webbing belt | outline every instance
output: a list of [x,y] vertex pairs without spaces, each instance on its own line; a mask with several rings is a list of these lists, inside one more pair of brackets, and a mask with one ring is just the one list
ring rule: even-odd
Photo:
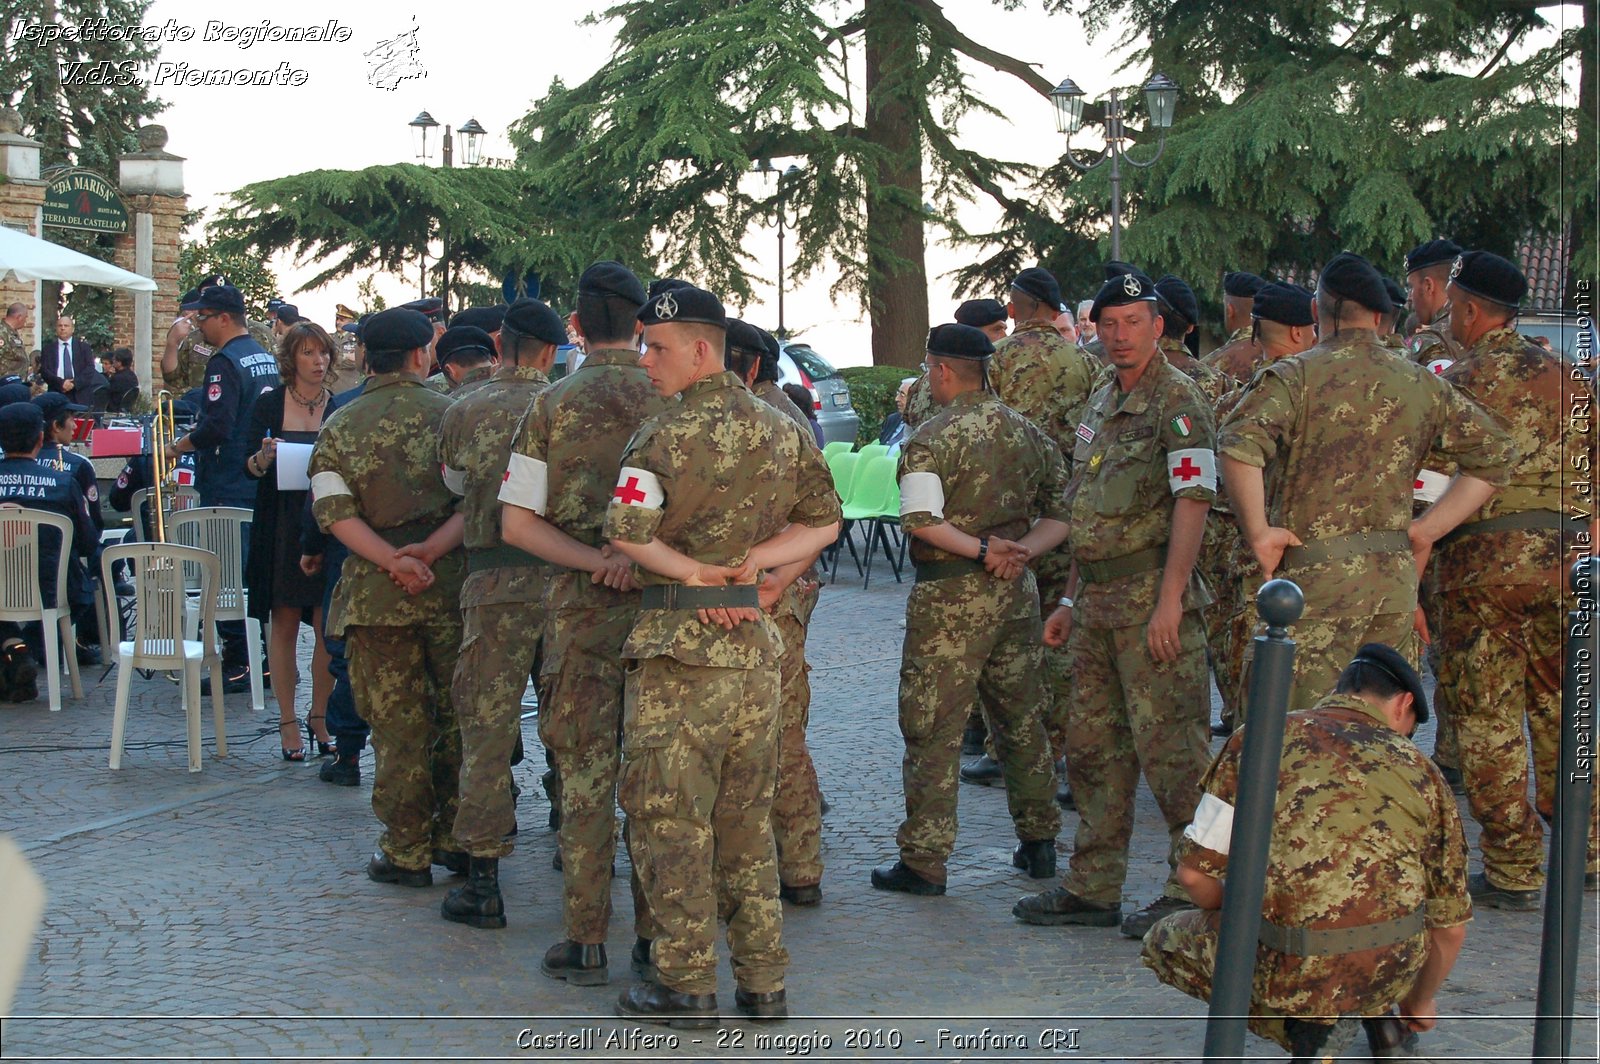
[[985,571],[985,567],[982,563],[968,559],[952,559],[952,560],[916,563],[914,567],[916,583],[955,578]]
[[1581,532],[1586,526],[1584,520],[1549,510],[1528,510],[1511,513],[1500,514],[1484,520],[1462,524],[1442,538],[1438,545],[1443,546],[1465,536],[1515,530],[1536,530],[1540,529],[1561,530],[1571,534]]
[[467,552],[467,563],[469,572],[478,572],[490,569],[508,567],[531,567],[541,564],[541,559],[519,548],[506,544],[502,544],[494,547],[482,548],[469,548]]
[[1423,910],[1419,909],[1390,921],[1347,928],[1321,928],[1283,927],[1262,919],[1258,939],[1260,943],[1280,953],[1301,956],[1334,955],[1384,947],[1402,943],[1423,931],[1425,922]]
[[1127,576],[1160,568],[1165,564],[1167,549],[1165,545],[1149,548],[1116,558],[1092,562],[1079,560],[1077,566],[1081,580],[1086,583],[1104,583]]
[[1314,564],[1369,554],[1377,554],[1403,551],[1409,554],[1412,548],[1407,532],[1396,530],[1375,530],[1314,540],[1299,547],[1289,547],[1284,551],[1282,568],[1295,569]]
[[718,587],[702,587],[677,584],[646,586],[641,593],[641,607],[645,609],[696,609],[730,607],[742,607],[759,608],[759,599],[756,585],[745,585]]

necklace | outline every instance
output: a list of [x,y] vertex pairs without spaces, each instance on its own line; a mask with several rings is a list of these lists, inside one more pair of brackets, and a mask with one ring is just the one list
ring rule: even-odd
[[314,410],[320,408],[326,401],[330,393],[326,387],[321,388],[318,395],[311,400],[302,399],[291,383],[288,389],[290,395],[296,403],[308,410]]

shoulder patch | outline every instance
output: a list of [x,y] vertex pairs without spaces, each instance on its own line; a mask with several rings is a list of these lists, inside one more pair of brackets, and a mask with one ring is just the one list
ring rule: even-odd
[[1181,437],[1187,438],[1193,432],[1193,422],[1189,415],[1185,414],[1181,414],[1171,419],[1170,424],[1171,428]]
[[1085,443],[1092,443],[1097,433],[1085,423],[1080,423],[1076,430],[1076,436]]

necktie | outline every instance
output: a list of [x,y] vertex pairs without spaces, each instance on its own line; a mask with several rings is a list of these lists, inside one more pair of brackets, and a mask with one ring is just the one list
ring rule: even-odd
[[71,376],[70,350],[69,341],[61,341],[59,346],[58,369],[58,374],[61,378],[65,379]]

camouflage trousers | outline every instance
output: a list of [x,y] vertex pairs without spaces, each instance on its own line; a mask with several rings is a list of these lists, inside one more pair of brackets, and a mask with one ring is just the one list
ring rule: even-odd
[[[611,888],[617,838],[617,781],[621,758],[620,736],[623,712],[624,665],[620,650],[638,614],[636,602],[622,607],[558,608],[551,611],[541,683],[544,693],[538,723],[540,739],[552,756],[560,778],[558,843],[563,867],[563,921],[566,938],[582,944],[604,944],[612,913]],[[657,937],[640,889],[637,858],[632,875],[636,935],[646,938]]]
[[[1293,683],[1288,704],[1289,711],[1309,708],[1333,690],[1340,675],[1362,645],[1369,642],[1385,643],[1393,647],[1414,664],[1418,664],[1418,646],[1412,613],[1391,613],[1365,616],[1303,620],[1288,630],[1296,645]],[[1246,693],[1254,654],[1253,640],[1245,654]],[[1266,628],[1258,623],[1253,634],[1263,634]],[[1241,713],[1249,707],[1241,705]]]
[[[771,823],[777,854],[780,883],[790,886],[809,886],[819,884],[822,878],[820,789],[817,774],[806,744],[810,700],[809,667],[805,660],[806,627],[800,617],[780,612],[774,618],[785,645],[779,664],[780,706],[777,779],[771,810]],[[810,593],[811,606],[815,604],[815,590]]]
[[[1440,766],[1459,769],[1460,761],[1453,691],[1441,683],[1437,683],[1430,706],[1435,724],[1435,736],[1433,758]],[[1432,565],[1419,588],[1419,605],[1423,611],[1432,642],[1422,648],[1421,653],[1438,682],[1442,669],[1439,647],[1440,627],[1443,622],[1443,603],[1432,578]]]
[[476,857],[498,858],[509,855],[514,848],[507,836],[516,824],[510,760],[520,734],[521,699],[533,664],[543,626],[540,605],[527,602],[499,602],[464,607],[461,645],[451,688],[459,719],[462,752],[458,807],[453,831],[461,849]]
[[[1070,664],[1066,649],[1045,646],[1042,650],[1048,698],[1042,717],[1052,761],[1065,757],[1067,714],[1072,696],[1072,678]],[[1036,578],[1041,618],[1048,617],[1064,594],[1071,564],[1070,555],[1064,547],[1041,556],[1032,566]],[[967,726],[981,724],[986,732],[985,751],[993,760],[1000,761],[981,701],[976,701],[969,712]]]
[[462,740],[450,694],[450,682],[461,643],[461,626],[453,620],[448,623],[414,626],[348,626],[345,637],[350,678],[356,703],[370,726],[375,758],[372,807],[385,829],[378,844],[394,865],[407,869],[428,869],[434,850],[460,850],[453,832],[457,809]]
[[[1109,904],[1120,903],[1134,821],[1134,799],[1141,769],[1165,819],[1169,835],[1169,866],[1176,869],[1176,847],[1199,801],[1201,780],[1209,762],[1209,694],[1203,630],[1196,611],[1185,612],[1179,627],[1180,656],[1176,662],[1160,663],[1150,658],[1144,624],[1111,629],[1074,626],[1069,641],[1077,695],[1069,713],[1067,776],[1081,816],[1063,887],[1086,900]],[[1188,899],[1170,872],[1164,894]]]
[[[1140,959],[1162,982],[1204,1002],[1210,999],[1216,964],[1221,918],[1219,910],[1185,910],[1163,917],[1146,933]],[[1286,1019],[1330,1020],[1324,990],[1316,979],[1309,979],[1291,1010],[1285,1011],[1283,1002],[1271,1002],[1263,991],[1261,971],[1267,966],[1259,965],[1249,1010],[1248,1027],[1252,1032],[1290,1051],[1291,1047],[1285,1024]],[[1396,969],[1369,970],[1344,983],[1371,981],[1362,994],[1362,1016],[1381,1016],[1394,1007],[1415,983],[1415,965]]]
[[956,842],[959,753],[962,730],[970,705],[981,702],[1004,774],[1008,805],[1019,840],[1053,840],[1060,831],[1060,812],[1054,801],[1053,769],[1043,721],[1050,694],[1044,682],[1042,625],[1036,614],[1006,619],[989,596],[970,593],[978,576],[918,583],[908,601],[899,690],[899,724],[906,745],[902,768],[906,815],[896,835],[902,863],[933,883],[946,882],[945,864]]
[[1231,516],[1220,514],[1213,510],[1208,519],[1198,565],[1216,600],[1202,613],[1210,668],[1223,703],[1222,722],[1231,725],[1243,718],[1239,706],[1243,698],[1243,655],[1254,617],[1253,602],[1246,602],[1244,562],[1254,567],[1254,561],[1244,547],[1237,523]]
[[[1487,876],[1498,887],[1523,890],[1542,888],[1545,882],[1543,826],[1539,816],[1552,817],[1559,753],[1565,608],[1559,589],[1549,584],[1456,588],[1440,599],[1440,629],[1435,636],[1441,663],[1439,691],[1448,695],[1456,707],[1461,770],[1471,812],[1482,827],[1479,843]],[[1531,738],[1535,804],[1529,802],[1528,743],[1524,736],[1524,720]],[[1591,824],[1588,852],[1588,870],[1596,870],[1596,838]]]
[[715,935],[719,918],[726,923],[733,970],[739,987],[756,994],[781,990],[789,957],[782,943],[782,912],[770,814],[777,768],[779,692],[776,666],[738,670],[686,664],[668,657],[630,661],[625,683],[623,762],[618,783],[618,800],[629,819],[628,834],[642,891],[658,929],[651,954],[663,986],[697,996],[716,992]]

